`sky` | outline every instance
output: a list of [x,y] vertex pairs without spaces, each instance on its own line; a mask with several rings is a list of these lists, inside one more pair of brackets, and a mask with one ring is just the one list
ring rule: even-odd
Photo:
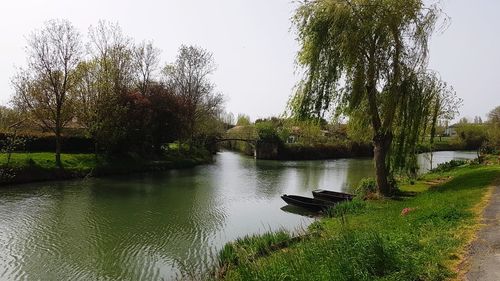
[[[15,0],[2,3],[2,15],[0,19],[0,35],[2,39],[0,46],[0,104],[8,105],[13,93],[10,81],[17,68],[26,65],[25,49],[27,36],[49,19],[60,18],[68,19],[86,37],[90,25],[96,25],[100,19],[119,23],[125,33],[136,41],[152,40],[155,46],[162,50],[162,64],[174,61],[179,47],[183,44],[199,46],[212,52],[218,67],[212,78],[218,89],[226,98],[226,110],[235,114],[242,113],[248,114],[252,119],[281,115],[295,86],[300,77],[295,64],[295,56],[299,47],[295,39],[290,20],[296,5],[296,0],[165,0],[161,1],[97,0],[76,1],[52,0]],[[440,73],[441,77],[450,84],[464,101],[460,110],[461,116],[472,118],[477,115],[485,119],[486,114],[500,103],[500,32],[500,0],[442,0],[441,5],[444,11],[451,19],[451,25],[442,33],[434,35],[430,43],[430,68]]]

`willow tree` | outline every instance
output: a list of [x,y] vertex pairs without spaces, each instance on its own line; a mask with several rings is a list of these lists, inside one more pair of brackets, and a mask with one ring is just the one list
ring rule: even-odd
[[458,112],[458,108],[461,103],[461,99],[457,98],[455,91],[434,72],[426,71],[418,73],[413,72],[405,75],[402,80],[400,89],[402,96],[400,99],[400,105],[396,113],[395,122],[393,129],[394,139],[392,145],[392,151],[390,159],[391,169],[400,172],[406,172],[411,176],[416,176],[417,170],[417,155],[418,151],[417,144],[428,140],[432,165],[432,154],[438,121],[450,120],[454,118]]
[[370,132],[373,137],[374,155],[377,185],[381,194],[388,195],[393,192],[393,187],[390,183],[390,151],[393,141],[395,128],[406,126],[403,119],[397,118],[398,112],[405,103],[405,96],[413,94],[403,87],[403,83],[410,74],[420,72],[427,67],[428,39],[434,31],[440,11],[436,6],[425,7],[422,0],[317,0],[302,3],[297,9],[293,19],[301,48],[297,58],[298,64],[305,68],[305,76],[291,102],[292,112],[297,118],[321,118],[325,112],[333,108],[341,111],[348,116],[359,116],[362,111],[370,122]]

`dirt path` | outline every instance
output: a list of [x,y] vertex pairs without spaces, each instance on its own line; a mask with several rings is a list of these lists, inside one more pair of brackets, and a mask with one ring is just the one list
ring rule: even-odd
[[485,226],[479,231],[477,239],[471,245],[469,261],[471,267],[469,271],[465,276],[465,280],[472,281],[500,281],[500,186],[495,186],[490,202],[486,208],[483,215]]

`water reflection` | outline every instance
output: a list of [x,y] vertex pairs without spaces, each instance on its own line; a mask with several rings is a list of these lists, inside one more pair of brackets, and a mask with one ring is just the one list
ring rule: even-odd
[[[347,191],[362,178],[374,175],[372,161],[368,159],[343,159],[337,160],[293,162],[259,161],[230,152],[218,154],[216,163],[190,170],[172,171],[156,174],[133,175],[87,180],[31,184],[0,190],[0,279],[85,280],[137,280],[170,279],[184,271],[190,272],[204,270],[213,263],[213,253],[226,242],[248,234],[283,228],[291,229],[306,225],[313,220],[308,213],[286,206],[279,196],[284,193],[310,195],[311,190],[318,188]],[[475,153],[444,152],[435,154],[434,163],[455,158],[473,158]]]

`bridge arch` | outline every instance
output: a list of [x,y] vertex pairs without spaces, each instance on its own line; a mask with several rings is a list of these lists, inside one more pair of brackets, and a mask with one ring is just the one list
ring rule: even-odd
[[255,139],[236,138],[234,138],[228,137],[230,138],[220,138],[215,140],[216,145],[217,143],[233,141],[240,141],[248,143],[253,151],[253,154],[254,158],[257,158],[257,140]]
[[254,147],[256,146],[257,142],[257,140],[256,139],[252,139],[236,138],[220,138],[215,140],[215,143],[218,143],[228,141],[241,141],[246,142],[250,144]]

